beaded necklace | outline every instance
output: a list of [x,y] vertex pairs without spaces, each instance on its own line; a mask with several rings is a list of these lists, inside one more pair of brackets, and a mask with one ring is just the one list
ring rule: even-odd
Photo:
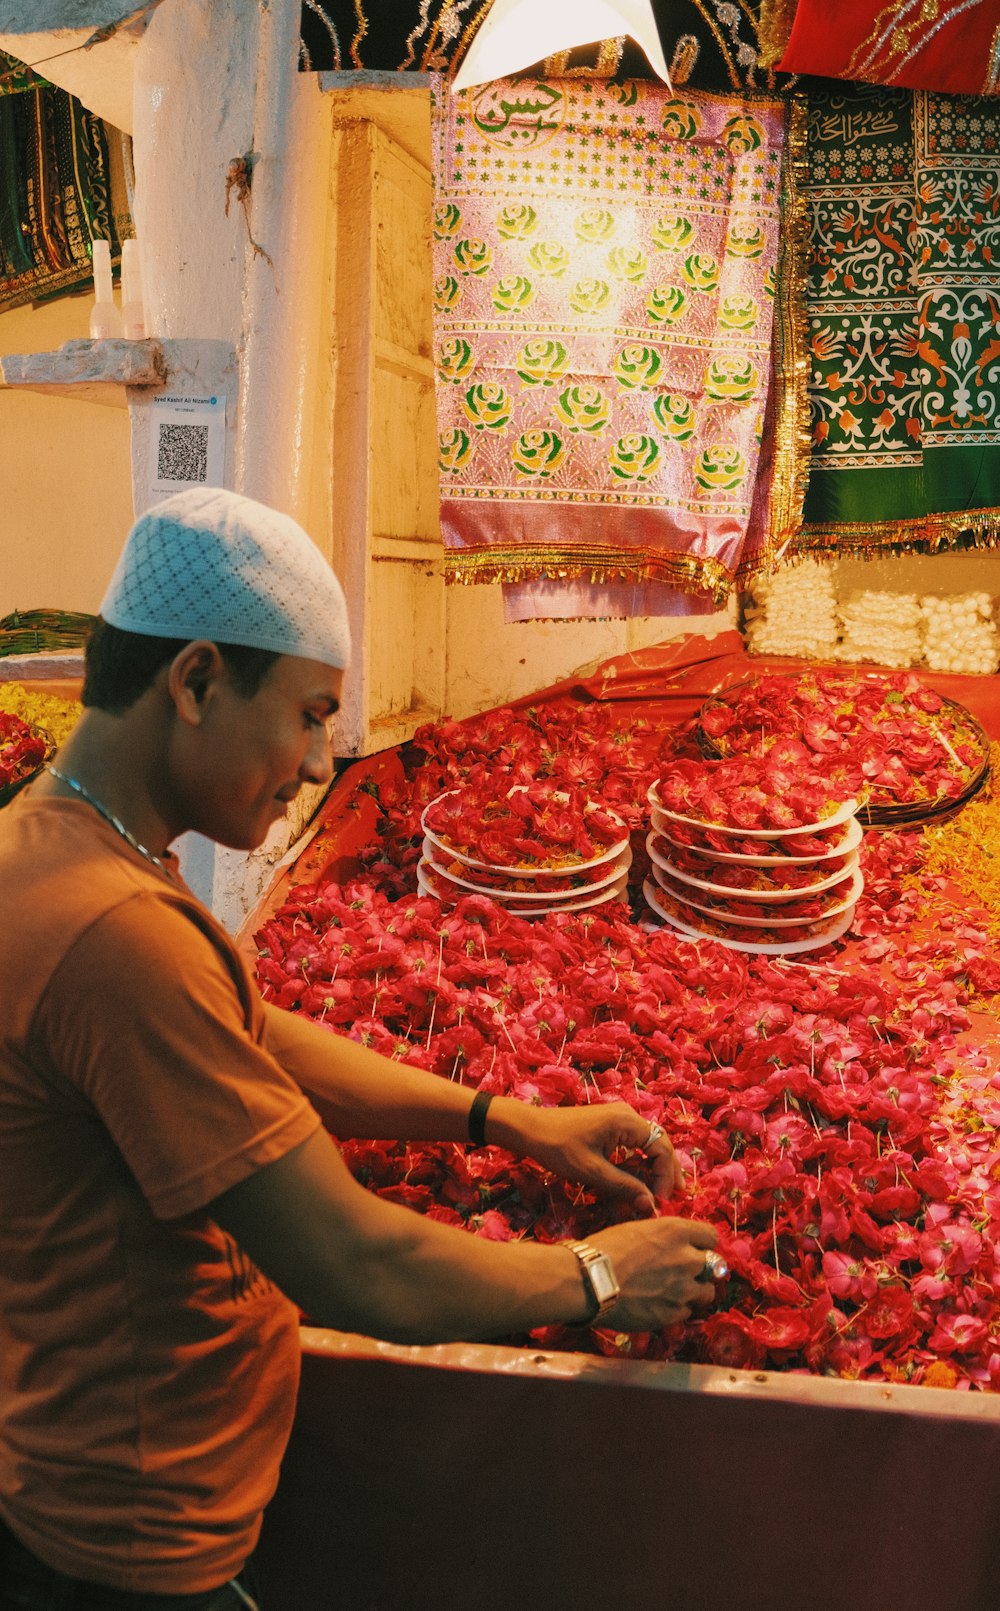
[[133,849],[149,862],[169,877],[169,871],[164,862],[139,841],[111,811],[76,779],[62,772],[50,763],[46,763],[46,769],[49,773],[69,787],[80,796],[98,812]]

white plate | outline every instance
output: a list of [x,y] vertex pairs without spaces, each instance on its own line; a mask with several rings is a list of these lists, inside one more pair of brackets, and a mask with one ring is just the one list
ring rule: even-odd
[[[610,886],[601,889],[591,897],[555,907],[544,905],[535,905],[531,897],[526,897],[530,904],[523,906],[516,905],[504,907],[503,901],[497,903],[513,915],[527,918],[568,912],[573,913],[592,909],[616,899],[624,897],[627,889],[627,875],[623,873]],[[429,894],[441,900],[443,892],[446,898],[461,899],[464,893],[474,893],[460,890],[445,892],[433,887],[436,870],[420,860],[417,867],[418,891],[423,894]],[[480,894],[493,898],[496,892],[480,890]]]
[[[624,831],[623,838],[599,856],[585,862],[578,860],[537,868],[514,867],[489,863],[469,857],[444,841],[429,828],[426,821],[427,815],[440,800],[461,792],[458,788],[445,791],[427,804],[421,816],[420,823],[425,836],[440,850],[468,866],[500,874],[507,877],[535,878],[542,876],[561,876],[598,866],[615,858],[629,845],[629,839],[625,823],[615,812],[592,803],[590,809],[604,809],[609,817],[621,826]],[[517,785],[516,789],[523,789],[525,785]]]
[[848,854],[858,848],[863,838],[863,829],[856,817],[851,819],[841,840],[821,855],[802,857],[787,855],[760,855],[718,851],[706,845],[686,845],[671,839],[669,829],[671,820],[658,808],[652,808],[651,819],[654,829],[676,848],[688,851],[698,856],[715,860],[719,862],[763,866],[775,866],[786,865],[795,866],[818,865],[835,857]]
[[651,861],[680,882],[693,888],[704,890],[714,895],[719,894],[731,900],[747,900],[761,902],[784,902],[804,899],[821,892],[851,875],[859,865],[857,851],[845,858],[845,865],[825,878],[810,885],[787,890],[749,890],[698,879],[678,868],[654,848],[655,834],[647,835],[646,845]]
[[[714,920],[741,926],[777,928],[794,926],[810,922],[830,921],[848,908],[855,905],[863,890],[864,881],[859,868],[847,875],[849,889],[841,901],[814,919],[795,918],[773,915],[762,915],[757,911],[736,912],[703,905],[687,891],[670,882],[667,874],[654,864],[653,875],[656,883],[669,895]],[[810,893],[806,892],[802,898],[808,899]],[[701,892],[694,891],[695,896]]]
[[[435,854],[442,854],[439,848],[427,834],[422,844],[422,861],[435,873],[449,882],[471,892],[493,895],[498,901],[548,899],[560,902],[579,898],[602,890],[628,870],[632,861],[632,852],[628,846],[616,861],[607,865],[606,871],[602,868],[602,877],[594,882],[566,891],[537,891],[530,886],[520,891],[513,889],[504,890],[478,883],[472,878],[462,878],[435,860]],[[575,866],[571,873],[553,874],[554,878],[571,876],[578,870]]]
[[727,948],[750,954],[769,955],[786,955],[816,950],[840,938],[849,928],[854,909],[853,905],[824,931],[807,939],[781,943],[758,943],[721,937],[699,931],[669,914],[657,901],[657,887],[653,881],[647,879],[642,889],[647,903],[657,916],[687,938],[694,940],[707,940]]
[[655,782],[647,792],[647,802],[665,817],[687,825],[703,829],[708,828],[737,837],[771,839],[823,831],[836,826],[854,816],[858,808],[858,801],[854,799],[844,802],[836,811],[820,821],[801,825],[787,829],[772,828],[764,829],[748,829],[691,817],[674,812],[665,807],[659,797]]

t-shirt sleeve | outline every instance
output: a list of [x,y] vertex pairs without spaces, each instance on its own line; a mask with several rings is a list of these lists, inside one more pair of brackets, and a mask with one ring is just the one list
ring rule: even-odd
[[282,1157],[319,1127],[319,1117],[294,1081],[263,1047],[264,1013],[251,978],[228,936],[195,905],[138,892],[112,909],[85,931],[61,959],[40,1002],[33,1037],[33,1063],[53,1081],[68,1084],[104,1124],[157,1218],[170,1219],[194,1212],[261,1167]]

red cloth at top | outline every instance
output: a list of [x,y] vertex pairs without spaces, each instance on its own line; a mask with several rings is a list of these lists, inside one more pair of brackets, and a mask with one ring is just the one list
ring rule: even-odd
[[778,70],[965,95],[997,95],[1000,72],[1000,0],[899,0],[891,5],[876,0],[838,0],[834,9],[827,0],[798,0],[793,30]]

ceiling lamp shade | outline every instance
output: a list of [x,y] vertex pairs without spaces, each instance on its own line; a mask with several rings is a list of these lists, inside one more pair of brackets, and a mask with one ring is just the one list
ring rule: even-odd
[[558,52],[628,34],[644,52],[656,74],[670,87],[670,80],[650,0],[495,0],[479,29],[452,84],[453,92],[513,74]]

